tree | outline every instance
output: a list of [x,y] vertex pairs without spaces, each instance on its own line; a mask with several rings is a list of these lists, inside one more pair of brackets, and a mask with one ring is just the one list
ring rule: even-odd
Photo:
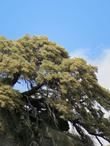
[[[91,136],[94,136],[98,141],[102,145],[100,138],[102,138],[109,142],[110,142],[110,120],[104,117],[103,108],[108,111],[110,110],[110,92],[99,85],[96,74],[97,72],[97,68],[86,63],[86,61],[80,58],[70,58],[66,50],[62,47],[53,42],[49,41],[47,37],[39,36],[29,36],[27,35],[22,38],[18,40],[8,40],[4,37],[0,37],[0,136],[0,140],[3,146],[18,146],[16,145],[25,146],[51,146],[87,146],[93,146],[94,144]],[[23,83],[24,81],[28,88],[28,90],[24,92],[19,91],[19,85],[17,90],[13,87],[17,84]],[[72,127],[75,128],[78,134],[72,133],[72,134],[68,132],[69,128],[69,123],[71,123]],[[7,145],[6,142],[8,138],[8,143]],[[9,140],[10,136],[12,140]],[[5,139],[5,142],[2,140]]]

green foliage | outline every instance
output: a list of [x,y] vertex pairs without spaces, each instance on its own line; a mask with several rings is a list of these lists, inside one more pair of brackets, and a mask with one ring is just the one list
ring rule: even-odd
[[11,110],[16,109],[18,109],[19,108],[21,103],[20,98],[20,94],[16,91],[12,89],[9,85],[5,85],[1,84],[0,87],[0,108],[7,108]]
[[[100,86],[96,77],[97,69],[96,67],[90,65],[84,60],[80,58],[70,58],[68,54],[64,48],[60,46],[53,42],[49,41],[47,37],[41,36],[29,36],[27,35],[22,38],[18,40],[8,40],[4,37],[0,37],[0,108],[18,112],[23,117],[23,122],[27,124],[37,139],[38,135],[36,137],[35,127],[37,127],[37,135],[41,129],[42,122],[48,124],[53,130],[62,131],[61,127],[63,127],[62,124],[68,125],[68,121],[71,122],[72,126],[76,129],[80,136],[77,139],[84,143],[87,142],[86,145],[90,142],[92,146],[93,144],[90,139],[83,129],[85,129],[90,135],[94,135],[96,137],[101,137],[110,142],[110,133],[109,131],[110,123],[109,119],[105,118],[103,112],[102,107],[106,110],[110,111],[110,92]],[[18,82],[22,82],[25,81],[30,88],[28,91],[22,93],[17,91],[12,87]],[[65,131],[68,133],[68,128],[63,128],[63,135]],[[74,144],[76,144],[75,141],[74,139]]]

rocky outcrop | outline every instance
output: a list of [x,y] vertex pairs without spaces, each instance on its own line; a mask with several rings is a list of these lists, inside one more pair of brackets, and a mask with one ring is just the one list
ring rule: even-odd
[[[51,127],[46,122],[42,121],[39,128],[38,127],[36,128],[34,124],[33,128],[34,127],[33,129],[30,129],[29,123],[25,123],[25,125],[20,118],[19,114],[14,112],[10,112],[6,110],[0,109],[0,146],[83,146],[79,139],[79,144],[78,141],[78,137],[72,136],[71,134],[64,132],[62,132],[58,130]],[[34,129],[35,127],[36,129]]]

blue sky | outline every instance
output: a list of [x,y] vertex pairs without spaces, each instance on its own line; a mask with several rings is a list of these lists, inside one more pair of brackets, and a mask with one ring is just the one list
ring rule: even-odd
[[11,39],[15,39],[19,38],[25,34],[37,35],[46,35],[50,38],[49,39],[54,41],[62,45],[63,46],[71,52],[74,50],[81,49],[79,48],[88,49],[88,48],[92,51],[89,51],[89,55],[94,58],[102,52],[104,48],[109,48],[110,46],[110,39],[109,41],[110,35],[110,0],[1,0],[0,7],[0,35],[6,36],[7,38]]
[[69,52],[70,56],[78,56],[86,58],[89,62],[98,66],[99,68],[98,78],[100,83],[105,87],[110,89],[110,67],[109,63],[110,57],[110,0],[0,0],[0,35],[4,36],[10,39],[17,39],[21,37],[26,34],[35,35],[44,35],[48,36],[50,40],[52,40],[65,47]]
[[99,73],[98,75],[102,85],[110,89],[110,68],[109,62],[110,58],[110,4],[110,0],[0,0],[0,34],[10,39],[17,39],[21,37],[26,34],[35,35],[44,35],[48,36],[50,40],[54,41],[63,46],[68,50],[71,56],[78,56],[86,58],[89,61],[99,67]]

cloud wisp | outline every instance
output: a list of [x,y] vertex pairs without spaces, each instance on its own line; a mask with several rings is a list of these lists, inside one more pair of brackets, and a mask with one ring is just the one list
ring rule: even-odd
[[[105,88],[110,90],[110,49],[104,49],[104,50],[101,55],[97,56],[97,58],[93,59],[92,60],[89,54],[91,53],[91,50],[89,49],[77,49],[77,51],[73,51],[70,56],[73,57],[79,57],[85,59],[88,63],[98,67],[98,71],[97,76],[99,84]],[[105,114],[105,117],[109,117],[110,116],[110,112],[108,112],[103,109],[102,109]],[[109,143],[101,138],[100,141],[101,139],[101,141],[105,146],[109,144]],[[98,146],[99,144],[95,139],[94,141],[96,144]]]
[[110,49],[106,50],[105,50],[101,58],[99,58],[101,59],[97,61],[98,69],[99,69],[98,74],[99,83],[103,86],[108,89],[110,89]]
[[89,49],[78,49],[77,51],[73,51],[71,55],[71,57],[76,57],[85,58],[83,59],[87,60],[87,62],[98,67],[98,73],[97,75],[99,83],[104,87],[110,90],[110,49],[104,49],[104,50],[101,55],[97,56],[97,58],[93,59],[90,58],[90,54],[89,56],[91,50]]

